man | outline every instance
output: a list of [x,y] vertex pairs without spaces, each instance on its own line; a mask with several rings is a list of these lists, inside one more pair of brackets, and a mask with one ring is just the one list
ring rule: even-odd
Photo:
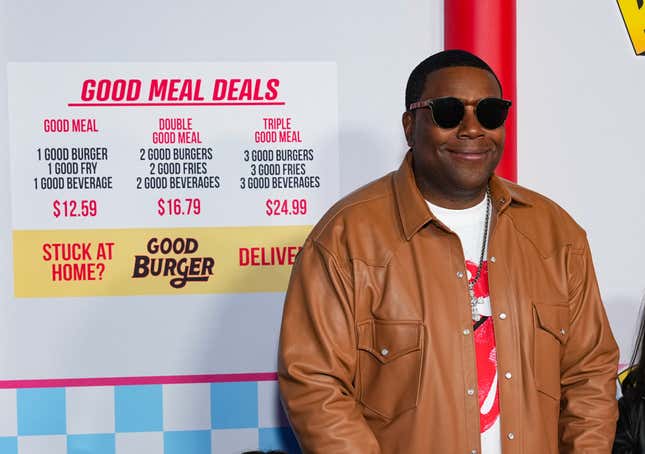
[[492,175],[502,153],[505,134],[503,125],[511,102],[503,100],[500,83],[487,63],[464,51],[445,51],[423,60],[411,74],[407,86],[403,127],[410,150],[399,169],[343,198],[323,217],[306,241],[294,267],[284,308],[279,360],[280,387],[287,412],[305,453],[610,453],[616,423],[615,378],[618,354],[599,294],[585,232],[557,205],[540,195]]

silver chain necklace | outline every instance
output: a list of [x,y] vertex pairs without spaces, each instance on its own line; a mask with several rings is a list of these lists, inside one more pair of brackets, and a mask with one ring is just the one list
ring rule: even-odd
[[483,266],[487,242],[489,226],[491,202],[490,187],[487,187],[486,194],[486,210],[483,237],[479,263],[477,269],[475,276],[468,284],[469,298],[470,296],[471,313],[473,321],[479,321],[482,317],[478,309],[478,305],[483,298],[475,297],[474,291],[474,287],[481,275]]

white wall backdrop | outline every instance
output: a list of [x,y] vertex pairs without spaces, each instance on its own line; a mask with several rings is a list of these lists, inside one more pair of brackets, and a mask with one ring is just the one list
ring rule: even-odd
[[600,286],[615,335],[621,348],[621,361],[627,362],[632,350],[633,331],[644,290],[643,259],[645,255],[645,157],[643,111],[645,103],[645,56],[635,56],[616,2],[587,2],[583,4],[553,0],[544,0],[537,2],[518,1],[518,176],[520,182],[554,199],[572,214],[588,233]]

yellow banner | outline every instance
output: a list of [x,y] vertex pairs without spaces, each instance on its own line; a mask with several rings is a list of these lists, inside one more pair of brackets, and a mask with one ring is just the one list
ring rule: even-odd
[[275,292],[286,291],[291,265],[312,226],[187,228],[171,229],[74,230],[13,231],[15,297],[120,296],[127,295]]
[[644,0],[617,0],[622,15],[635,51],[639,55],[645,53],[645,7]]

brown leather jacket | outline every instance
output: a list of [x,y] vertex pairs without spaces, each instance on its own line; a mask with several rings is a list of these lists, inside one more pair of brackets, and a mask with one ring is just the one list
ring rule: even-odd
[[[480,453],[480,426],[477,392],[476,360],[463,253],[458,237],[433,217],[416,186],[409,153],[400,169],[348,195],[328,212],[310,234],[294,266],[285,303],[279,351],[279,381],[284,403],[303,450],[308,453]],[[599,294],[586,235],[565,211],[547,198],[494,176],[490,183],[494,208],[488,254],[490,298],[493,312],[498,364],[503,453],[610,453],[617,419],[615,387],[618,353]]]

